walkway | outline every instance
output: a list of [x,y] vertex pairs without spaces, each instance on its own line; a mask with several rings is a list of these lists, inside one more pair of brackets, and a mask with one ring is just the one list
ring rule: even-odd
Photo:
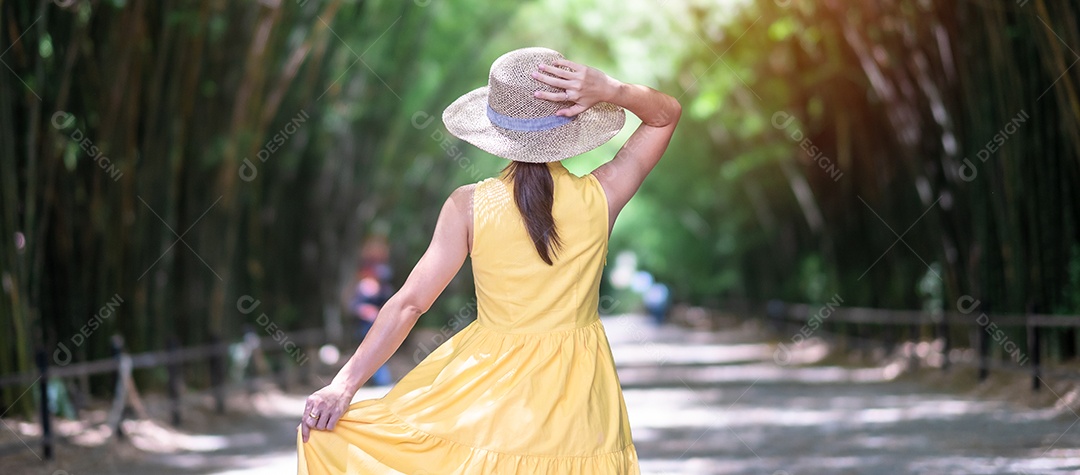
[[[931,389],[913,378],[898,378],[888,369],[847,368],[832,366],[784,366],[774,363],[772,348],[756,331],[735,329],[717,332],[697,332],[671,326],[656,330],[644,317],[624,316],[604,321],[618,362],[643,474],[753,474],[776,475],[817,474],[1055,474],[1080,472],[1080,419],[1068,410],[1032,409],[1020,405]],[[120,473],[252,475],[295,474],[293,433],[305,395],[268,394],[251,399],[257,417],[232,413],[219,420],[211,415],[193,415],[204,420],[200,433],[182,434],[151,424],[138,428],[134,444],[157,451],[136,453],[129,447],[110,457],[105,449],[61,446],[58,461],[44,466],[29,455],[8,456],[0,465],[3,473]],[[386,390],[364,388],[358,398],[378,397]]]

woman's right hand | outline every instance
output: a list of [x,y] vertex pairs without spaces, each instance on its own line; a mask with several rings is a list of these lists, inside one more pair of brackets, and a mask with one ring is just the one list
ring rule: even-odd
[[558,110],[555,115],[571,117],[581,113],[600,102],[607,102],[626,109],[641,119],[641,123],[613,159],[602,165],[592,172],[603,188],[608,202],[608,222],[613,224],[620,211],[637,191],[645,178],[655,166],[666,150],[683,110],[677,99],[643,85],[625,84],[608,76],[597,69],[559,58],[552,65],[542,64],[530,75],[539,82],[566,91],[561,92],[535,91],[534,97],[555,102],[572,102],[571,106]]
[[307,398],[301,424],[301,434],[304,443],[308,442],[310,430],[332,430],[338,421],[347,410],[355,392],[341,384],[334,382],[314,393]]
[[553,87],[562,89],[566,92],[558,92],[536,91],[533,96],[553,102],[573,102],[572,106],[558,110],[555,115],[573,117],[600,102],[613,102],[620,88],[622,83],[608,76],[600,70],[564,59],[555,60],[553,65],[539,64],[538,69],[531,74],[534,79]]

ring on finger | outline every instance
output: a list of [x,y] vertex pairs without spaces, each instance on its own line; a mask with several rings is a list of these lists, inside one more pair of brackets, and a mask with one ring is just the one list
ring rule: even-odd
[[309,417],[311,417],[313,419],[317,420],[319,419],[319,415],[315,412],[311,412],[310,414],[309,412]]
[[569,95],[568,91],[564,91],[564,97],[565,97],[564,101],[569,101]]

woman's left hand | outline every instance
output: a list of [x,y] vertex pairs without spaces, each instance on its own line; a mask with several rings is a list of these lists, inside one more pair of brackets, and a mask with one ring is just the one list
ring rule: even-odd
[[322,430],[332,430],[348,408],[355,393],[339,384],[333,383],[317,391],[307,398],[303,417],[301,423],[302,440],[307,443],[311,429]]

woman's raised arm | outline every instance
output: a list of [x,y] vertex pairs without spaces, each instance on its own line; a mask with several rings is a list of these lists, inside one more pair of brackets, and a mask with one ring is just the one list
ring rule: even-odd
[[549,85],[564,89],[565,93],[536,91],[536,97],[553,101],[572,101],[575,105],[558,111],[556,115],[575,116],[599,102],[608,102],[625,108],[640,118],[643,122],[613,159],[592,172],[604,188],[609,204],[609,223],[613,224],[619,212],[636,192],[645,178],[663,155],[681,115],[681,106],[675,98],[645,86],[625,84],[610,77],[597,69],[565,60],[554,62],[554,67],[541,65],[533,77]]

